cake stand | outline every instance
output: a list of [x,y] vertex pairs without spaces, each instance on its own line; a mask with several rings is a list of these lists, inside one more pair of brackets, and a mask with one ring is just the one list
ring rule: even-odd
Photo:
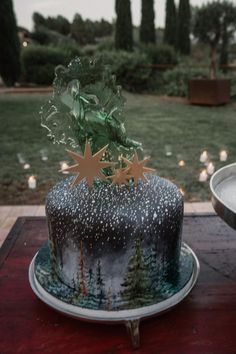
[[210,186],[212,194],[212,203],[215,210],[218,215],[231,227],[236,230],[236,163],[233,163],[222,168],[215,172],[210,181]]
[[[198,260],[196,256],[189,246],[183,244],[181,249],[180,272],[180,276],[179,285],[171,296],[167,296],[165,300],[159,302],[151,305],[133,309],[112,311],[88,309],[89,308],[83,308],[61,300],[52,292],[48,291],[41,285],[39,280],[36,275],[37,261],[37,257],[40,257],[40,253],[42,249],[35,255],[31,262],[29,269],[29,280],[32,289],[39,299],[40,299],[49,306],[65,315],[81,320],[92,322],[108,323],[109,324],[124,323],[130,336],[133,348],[138,348],[140,344],[139,325],[141,320],[154,316],[158,316],[174,307],[186,297],[192,289],[197,280],[200,268]],[[48,277],[47,272],[47,268],[39,275],[43,277]],[[189,276],[186,281],[186,274],[189,270]],[[57,277],[57,282],[60,281]]]

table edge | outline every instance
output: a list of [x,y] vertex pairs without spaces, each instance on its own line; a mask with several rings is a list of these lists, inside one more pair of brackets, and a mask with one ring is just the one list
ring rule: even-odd
[[22,228],[26,221],[32,219],[36,220],[45,219],[45,217],[26,216],[24,217],[18,217],[16,221],[9,232],[1,247],[0,248],[0,267],[1,269],[4,263],[11,251],[20,233]]

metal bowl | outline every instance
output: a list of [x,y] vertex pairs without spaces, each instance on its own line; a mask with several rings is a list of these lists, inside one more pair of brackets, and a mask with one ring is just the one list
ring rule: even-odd
[[212,194],[212,203],[215,210],[218,215],[231,227],[236,230],[236,163],[233,163],[222,168],[215,172],[210,181],[210,187]]

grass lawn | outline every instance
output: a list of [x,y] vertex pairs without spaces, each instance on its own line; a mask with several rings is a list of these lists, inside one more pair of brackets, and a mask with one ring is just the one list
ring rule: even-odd
[[[199,157],[202,150],[207,149],[213,162],[217,169],[226,164],[236,161],[236,103],[232,103],[226,106],[216,107],[205,107],[191,106],[184,103],[171,101],[148,95],[125,94],[127,98],[126,113],[126,126],[130,137],[142,142],[147,155],[152,155],[151,167],[156,168],[157,174],[173,181],[180,187],[185,188],[185,201],[202,201],[209,200],[210,195],[208,182],[204,183],[197,182],[199,173],[204,166],[199,161]],[[50,97],[45,94],[0,95],[0,145],[1,149],[0,160],[1,165],[0,174],[0,204],[29,204],[44,203],[45,197],[49,188],[58,181],[66,177],[58,172],[60,167],[59,162],[65,160],[71,162],[66,153],[63,146],[53,145],[46,136],[46,131],[40,127],[38,112],[43,102]],[[37,190],[29,190],[27,184],[28,175],[37,175]],[[17,153],[22,153],[27,161],[31,166],[31,170],[24,170],[17,159]],[[226,163],[219,162],[218,154],[223,147],[229,151],[229,157]],[[40,150],[44,148],[48,149],[48,161],[41,161]],[[173,154],[168,158],[165,154],[165,148],[167,144],[171,145]],[[179,168],[177,158],[180,153],[185,162],[185,166]]]

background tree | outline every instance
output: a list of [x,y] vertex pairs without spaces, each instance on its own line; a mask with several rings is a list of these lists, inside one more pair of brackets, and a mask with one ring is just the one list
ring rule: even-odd
[[46,18],[45,20],[44,16],[37,12],[34,12],[32,18],[33,16],[34,28],[36,30],[39,28],[37,27],[46,26]]
[[64,35],[68,35],[70,32],[70,22],[64,17],[60,15],[56,17],[48,17],[46,20],[46,25],[48,28],[57,32]]
[[190,54],[191,48],[190,37],[191,17],[191,11],[190,7],[189,0],[180,0],[179,3],[178,15],[177,20],[177,35],[176,46],[178,50],[181,54],[187,55]]
[[149,43],[155,43],[156,38],[155,33],[155,19],[154,4],[154,0],[142,0],[141,18],[140,33],[140,41],[146,44]]
[[20,63],[20,45],[19,38],[17,32],[17,26],[15,17],[14,13],[12,0],[0,0],[0,41],[1,45],[0,64],[0,74],[3,80],[7,86],[13,86],[19,77],[21,68]]
[[209,45],[210,49],[210,78],[214,79],[216,76],[217,49],[220,43],[223,43],[225,52],[229,41],[233,36],[236,30],[236,6],[231,3],[227,1],[222,2],[214,1],[203,6],[197,11],[195,20],[194,29],[194,35],[202,42]]
[[[220,51],[220,59],[219,61],[220,65],[228,65],[228,54],[229,40],[225,24],[223,27],[222,37],[222,41]],[[223,71],[225,71],[224,68]]]
[[132,22],[131,7],[130,0],[116,0],[115,6],[117,17],[115,29],[115,48],[119,50],[119,49],[124,50],[131,51],[133,47],[133,43]]
[[220,53],[220,64],[223,65],[228,65],[228,54],[230,41],[234,38],[234,36],[236,29],[236,6],[231,3],[224,1],[222,4],[223,13],[222,32],[221,44]]
[[171,45],[175,47],[176,46],[176,42],[177,22],[177,15],[176,11],[175,0],[166,0],[166,15],[165,20],[164,39],[164,43]]
[[81,15],[77,13],[74,17],[71,26],[71,32],[72,36],[79,44],[84,45],[92,42],[91,33],[87,32],[86,31],[86,27],[83,19]]
[[92,24],[95,26],[96,37],[102,37],[109,36],[111,35],[113,31],[113,27],[112,24],[102,18],[101,21],[96,21]]
[[46,18],[44,16],[37,12],[36,11],[33,15],[34,29],[37,30],[42,28],[43,27],[48,29],[53,30],[63,35],[68,35],[70,32],[70,22],[64,17],[60,15],[56,17],[50,17],[50,16]]

